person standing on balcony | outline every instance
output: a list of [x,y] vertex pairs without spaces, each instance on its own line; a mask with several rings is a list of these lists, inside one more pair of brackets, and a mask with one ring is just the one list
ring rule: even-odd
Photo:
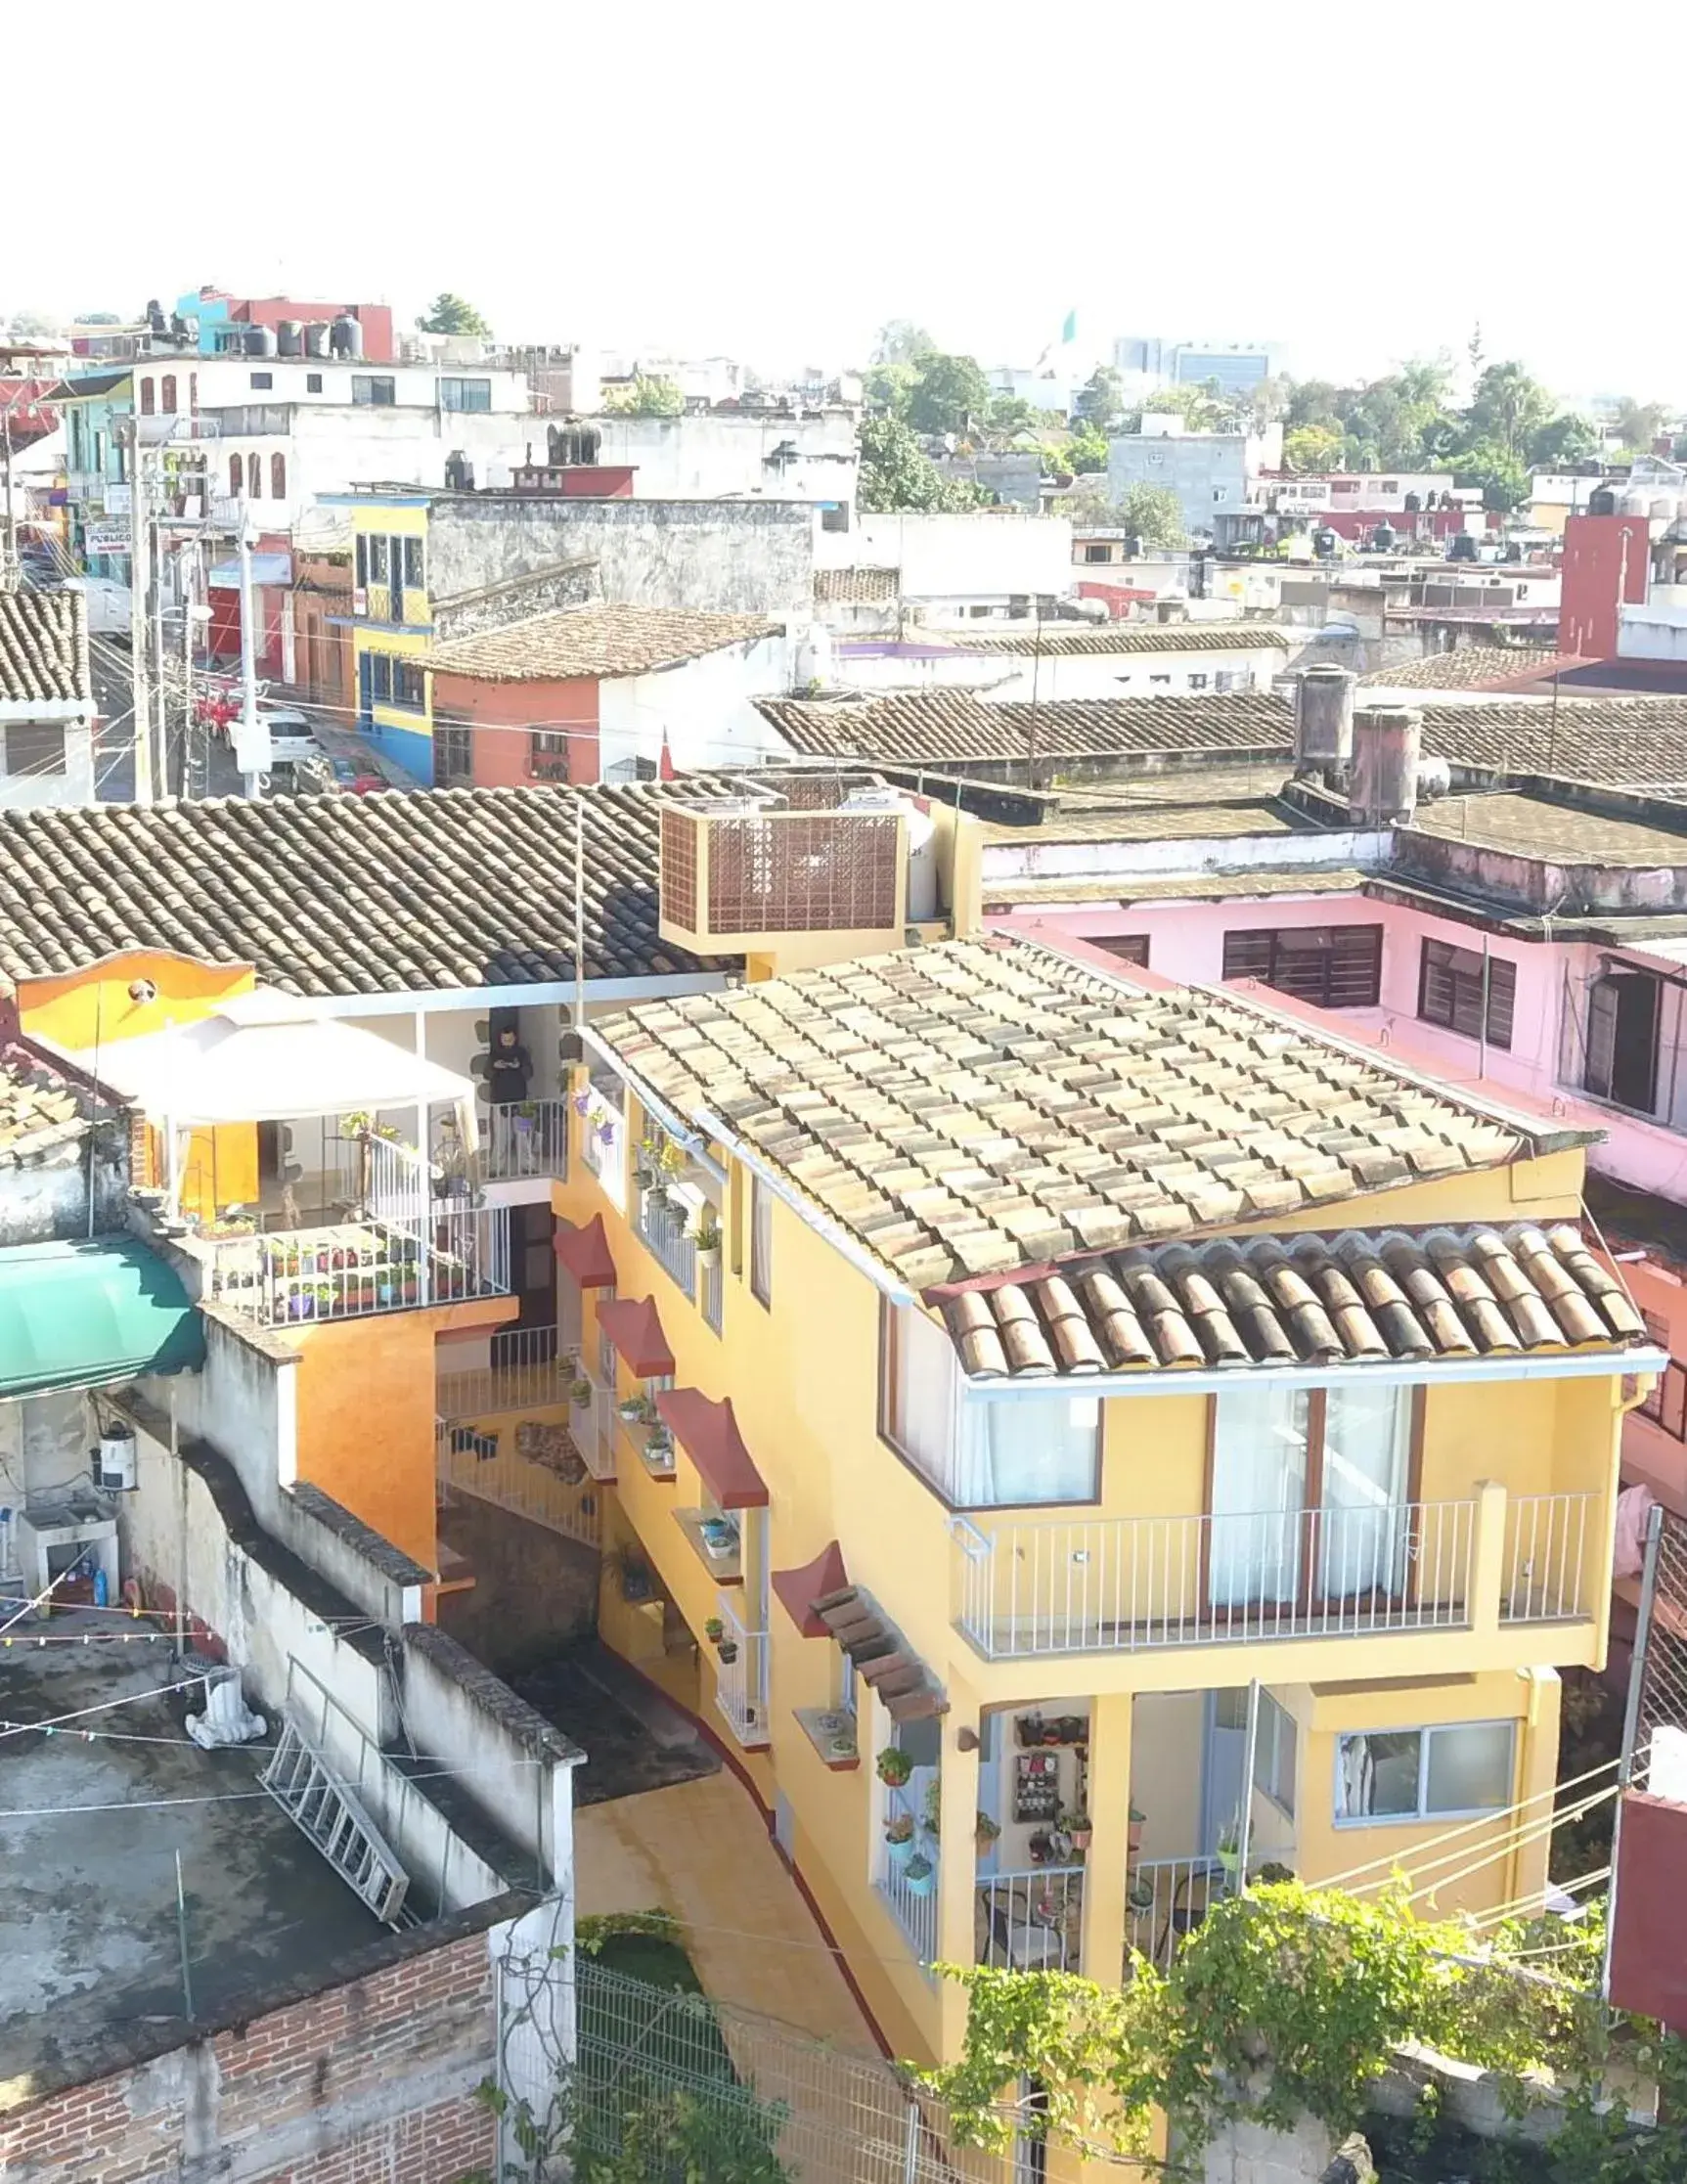
[[505,1026],[497,1035],[489,1062],[489,1081],[490,1100],[493,1105],[517,1105],[527,1100],[532,1069],[531,1055],[512,1027]]

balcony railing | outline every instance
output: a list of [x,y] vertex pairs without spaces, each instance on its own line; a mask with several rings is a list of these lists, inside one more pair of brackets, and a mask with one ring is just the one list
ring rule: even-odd
[[451,1370],[452,1350],[442,1347],[438,1353],[436,1409],[441,1418],[452,1421],[507,1412],[571,1406],[571,1389],[581,1374],[573,1353],[560,1345],[555,1326],[502,1329],[487,1338],[488,1362]]
[[1181,1941],[1200,1924],[1210,1904],[1220,1899],[1231,1885],[1220,1859],[1197,1856],[1134,1861],[1128,1876],[1126,1939],[1127,1949],[1136,1951],[1163,1972],[1167,1970]]
[[484,1500],[591,1547],[600,1544],[600,1500],[569,1433],[532,1421],[489,1431],[437,1420],[437,1479],[441,1490]]
[[716,1334],[722,1332],[724,1304],[724,1280],[722,1260],[718,1250],[713,1256],[699,1262],[700,1286],[698,1302],[706,1322]]
[[1369,1634],[1469,1625],[1477,1503],[1466,1501],[1398,1504],[1389,1508],[1112,1519],[1011,1521],[985,1530],[967,1517],[951,1520],[957,1557],[958,1627],[987,1659],[1074,1652],[1122,1651],[1279,1638]]
[[216,1240],[198,1247],[207,1260],[205,1297],[265,1326],[369,1315],[477,1297],[511,1294],[508,1211],[441,1201],[422,1221],[399,1223],[375,1214],[319,1227]]
[[560,1099],[538,1099],[514,1105],[493,1105],[489,1110],[480,1151],[481,1175],[490,1181],[543,1178],[565,1178],[567,1171],[568,1130],[568,1101]]
[[1501,1622],[1546,1622],[1582,1620],[1593,1614],[1593,1529],[1589,1521],[1597,1496],[1584,1493],[1511,1497],[1507,1503],[1500,1615]]
[[1000,1873],[980,1883],[982,1927],[977,1945],[977,1962],[993,1968],[1028,1971],[1078,1969],[1082,1940],[1083,1866],[1068,1866]]
[[695,1247],[689,1233],[689,1216],[687,1210],[646,1189],[639,1192],[636,1232],[688,1299],[694,1296],[696,1283]]
[[897,1846],[881,1841],[878,1851],[880,1862],[876,1886],[921,1966],[930,1966],[937,1954],[937,1920],[940,1875],[938,1840],[918,1826],[918,1816],[902,1789],[888,1788],[886,1794],[885,1815],[912,1819],[915,1824],[907,1845]]
[[[723,1594],[718,1601],[724,1636],[718,1653],[716,1705],[741,1748],[764,1748],[770,1741],[769,1718],[769,1636],[766,1630],[748,1630],[730,1598]],[[728,1648],[733,1649],[733,1659],[727,1659]]]

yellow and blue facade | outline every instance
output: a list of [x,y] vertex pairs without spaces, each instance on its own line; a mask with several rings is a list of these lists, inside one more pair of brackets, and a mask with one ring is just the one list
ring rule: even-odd
[[350,628],[359,733],[423,785],[433,784],[434,772],[429,672],[425,664],[433,634],[428,579],[428,493],[394,491],[325,497],[350,511],[354,560],[354,612],[341,626]]

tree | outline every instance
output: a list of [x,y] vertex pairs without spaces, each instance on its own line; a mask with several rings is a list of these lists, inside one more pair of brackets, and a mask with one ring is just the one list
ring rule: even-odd
[[864,401],[866,409],[905,418],[919,376],[916,367],[907,363],[884,363],[871,366],[864,377]]
[[635,372],[633,379],[626,384],[609,389],[602,397],[601,407],[605,414],[641,417],[677,417],[685,412],[685,396],[679,385],[671,379]]
[[1302,476],[1322,474],[1340,466],[1343,449],[1343,433],[1338,429],[1324,424],[1302,424],[1285,432],[1283,443],[1283,468],[1292,475]]
[[1017,433],[1034,429],[1038,421],[1038,414],[1024,398],[1010,394],[998,394],[991,399],[985,418],[986,429],[993,438],[1009,439]]
[[1103,434],[1116,429],[1125,414],[1124,387],[1120,374],[1111,367],[1103,366],[1097,368],[1075,398],[1074,409],[1078,418]]
[[1656,403],[1641,403],[1631,397],[1624,397],[1618,403],[1615,421],[1621,444],[1635,453],[1650,453],[1654,441],[1661,433],[1666,415],[1664,405]]
[[859,507],[867,513],[904,510],[926,513],[955,513],[980,506],[985,497],[978,487],[967,482],[947,480],[924,454],[914,433],[901,419],[886,414],[864,417],[860,428],[860,463],[857,499]]
[[1075,474],[1104,472],[1108,463],[1108,440],[1104,431],[1087,421],[1078,425],[1069,437],[1062,451],[1066,465]]
[[1402,401],[1412,407],[1436,411],[1444,409],[1449,401],[1452,381],[1452,366],[1444,352],[1433,359],[1409,359],[1402,363],[1394,377]]
[[925,330],[916,323],[907,319],[891,319],[880,329],[871,361],[874,365],[909,365],[936,352],[936,343]]
[[1144,544],[1172,548],[1186,543],[1181,505],[1176,492],[1168,487],[1137,483],[1129,487],[1119,505],[1119,521],[1126,530],[1139,537]]
[[971,356],[932,353],[918,359],[918,379],[911,391],[908,409],[909,423],[918,431],[930,434],[964,433],[973,420],[983,420],[991,402],[991,388],[982,370]]
[[1470,440],[1493,443],[1520,461],[1532,434],[1552,418],[1553,403],[1546,389],[1533,379],[1516,360],[1493,364],[1481,373],[1465,421]]
[[1575,413],[1565,413],[1537,428],[1531,436],[1527,451],[1528,462],[1536,468],[1561,469],[1588,461],[1597,455],[1600,443],[1597,427],[1586,418]]
[[51,314],[36,309],[21,308],[12,313],[8,321],[11,336],[16,340],[24,341],[53,336],[60,333],[64,322]]
[[1508,513],[1531,498],[1531,481],[1520,458],[1506,445],[1490,441],[1479,441],[1455,454],[1450,460],[1455,484],[1462,488],[1482,488],[1485,509],[1494,513]]
[[418,328],[424,333],[491,337],[491,328],[479,311],[465,299],[451,291],[440,291],[427,315],[418,319]]

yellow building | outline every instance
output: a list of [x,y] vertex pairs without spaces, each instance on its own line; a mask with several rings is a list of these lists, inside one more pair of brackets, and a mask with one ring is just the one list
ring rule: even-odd
[[351,513],[354,563],[353,614],[350,621],[359,729],[375,745],[426,786],[434,781],[428,672],[422,663],[432,644],[432,617],[427,576],[428,493],[399,489],[327,497]]
[[[589,1030],[567,1181],[555,1184],[562,1323],[580,1358],[576,1441],[606,1492],[603,1635],[712,1724],[753,1789],[897,2053],[953,2056],[966,2005],[933,1961],[1066,1966],[1117,1982],[1135,1947],[1163,1961],[1239,1867],[1375,1884],[1398,1864],[1444,1908],[1489,1910],[1543,1890],[1563,1667],[1603,1663],[1620,1424],[1660,1362],[1629,1301],[1579,1236],[1582,1137],[1458,1097],[1236,995],[1132,986],[1024,941],[959,941],[819,964],[809,929],[798,970],[723,992],[644,1004]],[[664,928],[718,940],[741,885],[737,926],[774,925],[778,863],[721,843],[686,863],[664,835]],[[856,899],[838,919],[858,940],[887,921]],[[785,965],[746,937],[752,970]]]

